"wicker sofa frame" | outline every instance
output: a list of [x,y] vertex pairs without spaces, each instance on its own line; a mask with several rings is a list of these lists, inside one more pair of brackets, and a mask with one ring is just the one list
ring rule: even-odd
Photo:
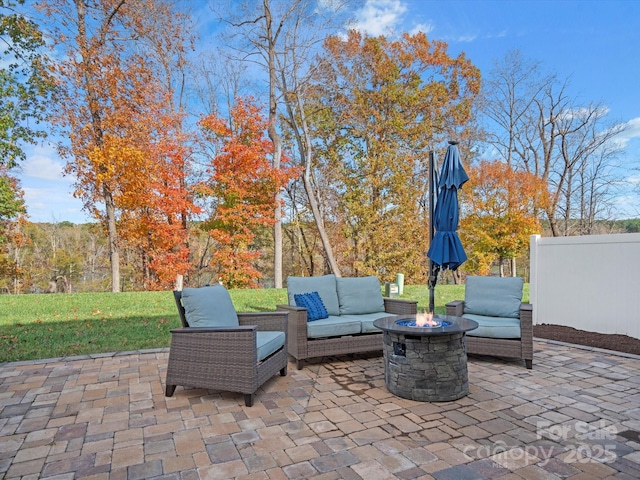
[[[466,335],[466,343],[467,353],[480,355],[484,355],[508,358],[515,358],[524,360],[527,369],[532,369],[533,353],[533,337],[532,318],[533,308],[531,304],[526,303],[522,303],[520,307],[520,324],[521,338],[517,339],[508,339],[479,337]],[[457,300],[446,304],[446,314],[459,317],[463,316],[464,310],[464,301]]]
[[[313,358],[379,351],[383,351],[383,336],[382,331],[378,332],[322,338],[307,338],[307,312],[305,308],[287,305],[277,305],[277,311],[289,311],[288,326],[288,354],[294,358],[298,370],[303,368],[304,361]],[[384,298],[385,311],[391,315],[411,315],[417,313],[417,301],[388,298]]]
[[257,359],[256,336],[257,331],[283,331],[287,336],[287,324],[288,312],[263,312],[237,313],[240,327],[189,327],[181,300],[181,291],[174,291],[174,296],[183,327],[171,330],[171,341],[166,379],[166,396],[172,396],[177,385],[183,386],[244,393],[245,406],[252,407],[256,391],[268,380],[279,372],[281,376],[286,376],[288,361],[285,339],[285,345],[261,362]]

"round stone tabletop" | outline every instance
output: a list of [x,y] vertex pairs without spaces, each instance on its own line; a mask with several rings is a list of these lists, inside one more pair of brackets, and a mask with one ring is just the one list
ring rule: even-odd
[[408,320],[416,320],[418,315],[403,315],[399,316],[394,316],[381,318],[374,321],[373,325],[383,331],[388,331],[397,334],[415,335],[417,336],[448,335],[470,331],[479,327],[476,321],[460,317],[441,315],[433,315],[433,320],[442,324],[441,326],[425,326],[421,327],[405,326],[398,323]]

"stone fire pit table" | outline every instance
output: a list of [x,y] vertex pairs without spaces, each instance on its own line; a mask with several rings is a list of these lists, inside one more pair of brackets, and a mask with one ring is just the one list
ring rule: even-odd
[[374,326],[383,331],[383,348],[385,367],[385,380],[388,390],[395,395],[412,400],[431,402],[452,401],[467,395],[469,391],[465,339],[465,332],[478,328],[478,322],[460,317],[435,315],[431,319],[438,326],[414,326],[419,315],[387,317],[374,321]]

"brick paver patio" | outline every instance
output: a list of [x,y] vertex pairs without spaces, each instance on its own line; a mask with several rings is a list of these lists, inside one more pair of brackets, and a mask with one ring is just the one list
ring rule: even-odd
[[540,341],[535,342],[534,370],[526,370],[523,363],[476,357],[469,357],[470,395],[455,402],[423,403],[394,397],[385,389],[382,357],[343,357],[316,362],[299,371],[291,364],[288,377],[274,377],[259,391],[254,406],[246,409],[242,395],[178,387],[173,398],[165,398],[163,391],[168,351],[139,352],[83,358],[7,364],[0,366],[0,478],[47,479],[241,479],[245,480],[330,479],[571,479],[640,478],[640,358]]

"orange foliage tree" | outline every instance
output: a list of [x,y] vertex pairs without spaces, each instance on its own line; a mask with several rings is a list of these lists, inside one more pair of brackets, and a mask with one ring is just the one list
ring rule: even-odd
[[[186,228],[178,233],[174,227],[174,206],[162,211],[170,202],[183,202],[186,194],[183,189],[169,200],[167,187],[181,181],[186,173],[178,171],[166,162],[173,158],[169,153],[178,139],[169,135],[179,123],[179,116],[172,108],[172,89],[161,82],[162,73],[168,66],[157,59],[156,51],[150,45],[161,45],[178,56],[182,51],[184,30],[178,25],[185,17],[172,10],[171,3],[163,0],[143,0],[134,2],[107,0],[42,0],[39,5],[50,21],[56,42],[66,48],[66,57],[55,65],[55,73],[58,80],[57,102],[54,120],[69,140],[69,144],[61,145],[61,152],[68,160],[66,172],[76,178],[75,195],[83,200],[86,209],[102,222],[107,233],[113,292],[120,291],[120,249],[123,241],[138,242],[143,230],[145,236],[144,249],[149,250],[149,239],[153,242],[150,250],[174,252],[180,242],[175,235],[186,237]],[[184,254],[180,252],[175,262],[167,264],[173,257],[155,258],[167,268],[181,268]],[[140,219],[148,219],[143,229]],[[132,218],[138,218],[137,225],[132,225]],[[161,273],[161,283],[166,285],[166,280]],[[152,258],[146,266],[153,267]]]
[[253,265],[262,253],[253,246],[257,234],[265,227],[274,225],[274,214],[277,192],[298,174],[298,169],[288,166],[288,158],[283,155],[281,168],[274,168],[270,161],[274,144],[264,135],[269,125],[252,99],[238,99],[236,105],[231,109],[229,122],[215,115],[207,116],[200,121],[206,140],[212,144],[217,153],[212,159],[208,169],[209,179],[198,188],[201,193],[211,197],[214,208],[211,217],[202,225],[217,244],[211,263],[221,281],[229,288],[257,287],[261,274]]
[[166,124],[162,131],[162,140],[152,145],[144,154],[152,169],[145,176],[143,191],[130,190],[128,195],[124,196],[119,203],[121,214],[119,221],[120,237],[126,240],[127,245],[137,250],[139,256],[141,271],[133,276],[141,276],[141,284],[144,290],[154,290],[170,288],[174,284],[177,273],[188,274],[191,269],[188,229],[185,219],[201,211],[194,203],[191,192],[186,186],[186,179],[190,150],[185,146],[177,129],[180,123],[173,125]]
[[[469,181],[460,191],[460,199],[462,214],[460,225],[460,236],[469,256],[469,261],[465,266],[465,270],[484,275],[488,274],[493,261],[499,260],[501,268],[504,259],[514,259],[525,252],[529,244],[529,236],[541,232],[538,214],[549,203],[549,194],[545,181],[528,172],[516,171],[507,164],[499,161],[482,161],[479,165],[468,168]],[[511,274],[516,275],[513,268]]]
[[427,163],[429,150],[453,134],[462,136],[473,120],[472,109],[480,90],[480,72],[463,53],[454,58],[447,51],[446,43],[429,39],[422,33],[389,40],[384,37],[370,37],[351,30],[347,38],[332,36],[325,41],[325,50],[310,92],[309,120],[314,138],[316,177],[324,182],[318,190],[322,196],[323,210],[334,225],[332,242],[341,261],[342,272],[351,275],[378,275],[389,280],[397,272],[403,272],[409,281],[424,282],[427,274],[426,252],[428,248],[428,214],[425,201],[428,190]]

